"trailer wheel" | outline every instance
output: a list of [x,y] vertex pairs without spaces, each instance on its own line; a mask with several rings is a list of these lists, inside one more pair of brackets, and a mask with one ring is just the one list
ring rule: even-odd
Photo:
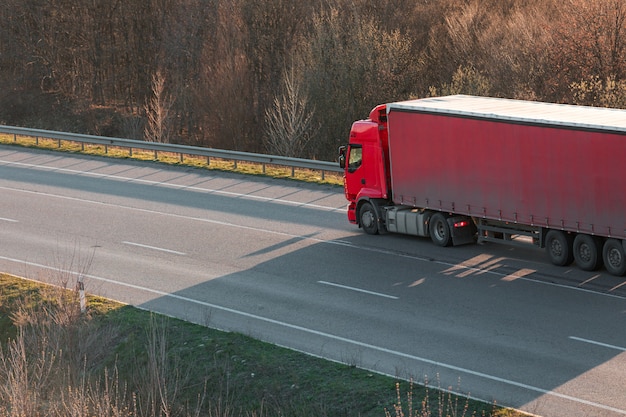
[[359,214],[360,224],[363,229],[367,234],[371,234],[373,235],[378,234],[378,219],[373,207],[370,203],[366,202],[361,206]]
[[439,246],[445,247],[450,246],[452,242],[450,229],[447,221],[444,215],[440,213],[435,213],[430,217],[429,226],[429,230],[430,236],[432,241]]
[[575,238],[573,244],[573,253],[576,264],[582,269],[588,271],[593,271],[598,269],[602,263],[602,241],[597,237],[584,234],[578,234]]
[[546,236],[546,249],[549,259],[554,265],[563,266],[569,265],[573,262],[574,258],[572,247],[572,240],[571,236],[562,231],[556,230],[549,230]]
[[605,242],[602,253],[605,266],[608,272],[616,276],[623,276],[626,272],[626,256],[622,242],[616,239],[609,239]]

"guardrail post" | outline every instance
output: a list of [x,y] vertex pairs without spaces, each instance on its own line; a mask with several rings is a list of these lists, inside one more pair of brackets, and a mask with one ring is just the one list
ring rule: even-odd
[[39,136],[34,137],[36,138],[36,144],[38,147],[39,143]]
[[180,156],[180,163],[182,164],[184,161],[184,155],[181,151]]

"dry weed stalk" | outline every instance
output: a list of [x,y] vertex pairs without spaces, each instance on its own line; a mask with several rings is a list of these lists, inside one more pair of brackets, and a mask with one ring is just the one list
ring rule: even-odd
[[[385,417],[431,417],[435,416],[442,417],[465,417],[469,409],[469,397],[466,398],[464,405],[459,402],[462,397],[452,394],[451,390],[442,390],[440,386],[436,391],[437,395],[437,401],[433,404],[430,400],[430,394],[428,378],[426,377],[424,382],[425,392],[424,397],[421,402],[421,407],[414,409],[414,382],[412,378],[409,383],[409,388],[406,395],[407,397],[406,412],[403,404],[400,383],[396,383],[396,402],[393,407],[393,415],[389,410],[385,409]],[[440,380],[437,378],[438,384]]]
[[[112,398],[119,398],[119,391],[103,392],[90,382],[90,370],[93,365],[92,357],[100,358],[118,335],[111,326],[95,326],[89,314],[81,314],[79,295],[62,287],[42,286],[36,297],[26,297],[18,301],[10,317],[17,330],[17,337],[8,341],[4,349],[0,345],[0,417],[73,416],[91,416],[96,409],[116,410],[118,401],[113,402]],[[96,415],[129,416],[133,413],[100,413]]]

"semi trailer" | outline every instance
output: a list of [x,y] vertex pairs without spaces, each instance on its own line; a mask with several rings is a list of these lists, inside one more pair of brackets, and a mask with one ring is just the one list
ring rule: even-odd
[[626,272],[626,110],[461,95],[455,95],[389,103],[374,107],[368,119],[353,122],[348,144],[339,148],[339,164],[344,170],[344,192],[348,202],[347,219],[371,235],[389,232],[428,237],[439,246],[459,245],[476,242],[496,242],[517,245],[535,245],[546,250],[549,260],[556,265],[568,265],[574,262],[583,270],[596,270],[604,266],[609,273],[622,277]]

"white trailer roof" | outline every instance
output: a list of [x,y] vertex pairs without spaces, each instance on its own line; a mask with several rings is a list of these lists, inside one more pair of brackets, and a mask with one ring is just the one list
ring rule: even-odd
[[496,98],[459,95],[435,97],[391,103],[387,104],[387,111],[394,109],[408,111],[415,111],[456,115],[464,117],[486,118],[523,123],[552,125],[582,129],[595,129],[616,131],[626,133],[626,110],[596,107],[570,105]]

